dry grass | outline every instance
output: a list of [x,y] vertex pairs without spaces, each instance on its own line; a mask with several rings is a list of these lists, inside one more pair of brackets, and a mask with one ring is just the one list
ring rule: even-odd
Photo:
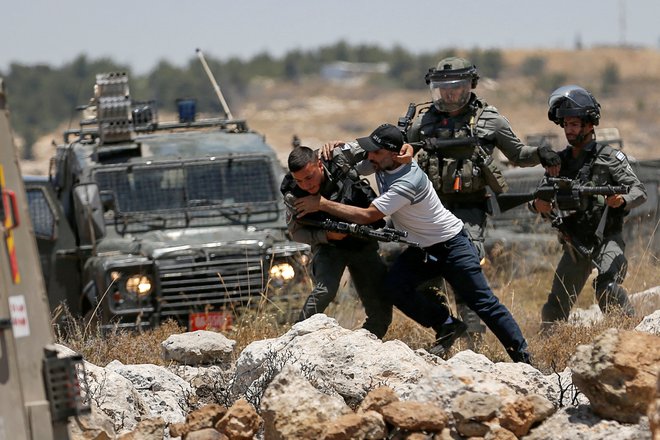
[[163,322],[158,328],[136,333],[116,328],[104,333],[98,326],[88,327],[81,319],[77,319],[68,314],[66,318],[64,327],[56,327],[56,341],[83,355],[85,360],[96,365],[104,366],[113,360],[117,360],[125,364],[145,364],[166,365],[160,356],[161,350],[161,343],[172,334],[182,333],[187,330],[171,320]]
[[[608,328],[632,329],[642,320],[642,313],[630,318],[613,314],[592,326],[576,325],[561,323],[545,334],[539,332],[540,309],[546,298],[559,254],[544,255],[549,270],[536,272],[531,276],[512,278],[503,270],[494,265],[487,268],[486,272],[497,296],[510,309],[528,340],[535,366],[547,374],[564,369],[578,345],[588,343]],[[160,356],[161,350],[160,344],[171,334],[185,332],[184,328],[169,320],[156,329],[137,333],[115,329],[104,335],[97,329],[85,331],[80,321],[69,317],[67,329],[58,332],[58,341],[83,354],[85,359],[97,365],[104,365],[115,359],[127,364],[147,363],[165,365]],[[278,337],[290,329],[291,324],[282,322],[284,308],[268,301],[240,315],[232,329],[222,333],[237,342],[235,351],[236,355],[253,341]],[[636,247],[631,250],[629,275],[624,284],[630,293],[634,293],[660,284],[657,257],[647,252],[641,247],[638,252]],[[364,312],[351,287],[348,278],[344,278],[336,301],[325,311],[329,316],[333,316],[343,327],[351,329],[359,328],[364,318]],[[428,348],[434,340],[434,333],[395,310],[394,320],[384,340],[400,339],[413,349]],[[473,349],[495,362],[510,361],[501,345],[489,331],[483,340],[476,343]],[[581,294],[575,307],[587,308],[596,303],[593,290],[589,281]],[[451,355],[468,348],[467,340],[459,339],[452,348]],[[308,293],[311,286],[305,286],[300,288]]]

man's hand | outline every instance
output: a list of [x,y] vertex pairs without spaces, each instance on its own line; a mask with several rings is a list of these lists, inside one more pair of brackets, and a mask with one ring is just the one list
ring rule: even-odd
[[557,153],[548,146],[542,146],[538,148],[538,153],[541,165],[546,169],[547,174],[553,177],[558,177],[561,164],[561,159]]
[[344,233],[328,231],[326,231],[326,236],[327,240],[342,240],[348,236],[348,234]]
[[335,148],[342,147],[346,143],[342,141],[330,141],[322,146],[321,149],[321,154],[323,159],[327,160],[331,160],[333,156],[333,151]]
[[622,195],[618,194],[614,194],[616,195],[611,195],[606,197],[606,201],[607,205],[613,208],[617,208],[620,207],[625,204],[625,200]]
[[550,213],[552,209],[552,203],[539,198],[536,198],[533,203],[534,209],[535,209],[537,213],[544,214]]
[[414,151],[413,147],[409,144],[405,143],[402,147],[399,153],[400,154],[395,157],[395,160],[399,163],[404,164],[411,163],[414,155]]
[[297,198],[294,205],[299,217],[301,217],[309,213],[316,212],[320,210],[321,197],[320,194]]

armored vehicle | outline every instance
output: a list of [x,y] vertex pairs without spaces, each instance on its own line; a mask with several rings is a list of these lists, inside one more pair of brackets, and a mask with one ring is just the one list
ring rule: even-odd
[[80,128],[65,131],[63,144],[57,146],[48,179],[26,179],[26,183],[51,305],[66,303],[72,314],[97,318],[103,327],[115,325],[134,328],[154,326],[164,319],[173,318],[192,329],[227,327],[237,311],[266,303],[292,304],[296,284],[305,282],[309,247],[287,240],[283,204],[278,188],[284,170],[262,135],[249,129],[245,121],[227,117],[198,119],[193,99],[178,100],[178,121],[160,123],[154,102],[137,102],[130,99],[128,77],[123,73],[97,74],[93,99],[84,108]]

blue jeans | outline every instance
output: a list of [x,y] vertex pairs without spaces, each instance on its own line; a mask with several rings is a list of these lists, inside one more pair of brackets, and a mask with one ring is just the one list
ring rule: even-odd
[[441,275],[452,288],[481,319],[500,341],[509,354],[522,352],[527,349],[527,344],[518,325],[509,311],[498,299],[490,288],[480,266],[476,250],[464,230],[449,240],[423,249],[408,247],[395,261],[388,274],[384,287],[395,306],[408,316],[424,326],[439,329],[449,316],[449,310],[440,303],[417,289],[420,284]]

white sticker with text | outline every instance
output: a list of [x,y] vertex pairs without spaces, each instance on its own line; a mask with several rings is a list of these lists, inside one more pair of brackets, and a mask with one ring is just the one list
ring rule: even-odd
[[24,295],[9,296],[9,306],[14,338],[26,337],[30,335],[30,331],[28,317],[27,309]]

